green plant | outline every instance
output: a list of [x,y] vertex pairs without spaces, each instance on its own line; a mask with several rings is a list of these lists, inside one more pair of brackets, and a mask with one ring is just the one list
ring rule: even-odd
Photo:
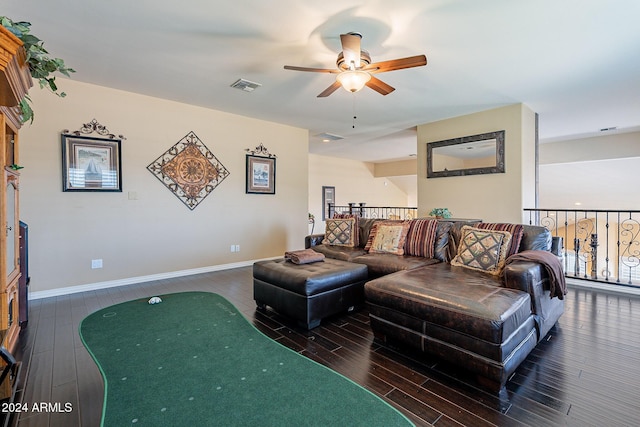
[[[23,42],[26,53],[27,62],[31,76],[39,82],[40,88],[47,88],[55,94],[61,97],[66,97],[66,92],[58,92],[58,88],[55,82],[54,72],[59,72],[68,77],[76,71],[71,68],[67,67],[62,59],[58,58],[51,58],[48,51],[44,48],[42,40],[30,33],[31,23],[22,21],[15,22],[4,16],[0,16],[0,24],[16,36]],[[26,95],[20,102],[19,106],[21,110],[23,123],[28,121],[33,122],[34,114],[31,105],[31,99]]]
[[451,218],[452,216],[451,212],[446,208],[433,208],[429,213],[430,216],[432,216],[444,218]]

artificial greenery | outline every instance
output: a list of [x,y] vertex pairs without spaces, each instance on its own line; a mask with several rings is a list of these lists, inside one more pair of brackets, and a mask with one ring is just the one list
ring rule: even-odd
[[[48,51],[43,46],[44,42],[42,40],[30,33],[31,23],[22,21],[15,22],[4,16],[0,16],[0,24],[20,39],[23,43],[31,76],[39,82],[40,88],[47,88],[60,97],[66,97],[66,92],[59,92],[55,80],[54,72],[59,72],[68,77],[76,71],[71,68],[67,67],[62,59],[58,58],[51,58]],[[31,100],[26,94],[19,104],[21,110],[23,123],[28,121],[33,122],[34,114],[31,105]]]
[[446,208],[433,208],[429,213],[430,216],[432,216],[444,218],[451,218],[452,216],[451,212]]
[[311,233],[312,235],[315,225],[315,216],[311,213],[309,211],[308,216],[308,223],[311,224],[312,224]]

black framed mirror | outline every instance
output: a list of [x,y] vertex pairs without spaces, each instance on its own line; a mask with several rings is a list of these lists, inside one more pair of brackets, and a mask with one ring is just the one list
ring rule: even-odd
[[427,143],[427,178],[459,176],[482,174],[505,173],[505,130]]

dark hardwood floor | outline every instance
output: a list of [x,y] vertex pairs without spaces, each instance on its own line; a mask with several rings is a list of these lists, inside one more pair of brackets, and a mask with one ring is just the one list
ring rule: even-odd
[[443,361],[382,347],[373,341],[366,310],[325,320],[321,326],[309,332],[299,329],[273,311],[258,312],[253,301],[251,267],[237,269],[30,301],[28,326],[22,331],[17,357],[24,361],[19,387],[19,399],[29,405],[41,402],[72,403],[72,412],[30,412],[13,415],[11,422],[20,426],[98,426],[100,420],[103,396],[103,386],[100,373],[78,336],[79,322],[87,315],[103,307],[133,299],[184,291],[207,291],[219,293],[228,299],[263,333],[302,354],[330,367],[381,396],[408,416],[416,425],[457,426],[521,425],[542,426],[570,425],[581,426],[640,426],[640,298],[572,288],[567,296],[565,313],[559,322],[521,365],[508,383],[506,395],[498,396],[481,391],[465,373]]

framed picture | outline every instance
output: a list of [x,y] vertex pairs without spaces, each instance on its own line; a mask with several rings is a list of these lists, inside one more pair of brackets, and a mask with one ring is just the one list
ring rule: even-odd
[[121,164],[121,139],[107,139],[67,134],[62,134],[62,161],[63,191],[91,191],[122,192]]
[[276,157],[266,157],[250,155],[246,155],[246,194],[275,194],[275,187]]
[[324,221],[328,218],[330,218],[329,207],[329,203],[335,204],[335,187],[331,186],[322,186],[322,201],[323,207],[322,220]]

